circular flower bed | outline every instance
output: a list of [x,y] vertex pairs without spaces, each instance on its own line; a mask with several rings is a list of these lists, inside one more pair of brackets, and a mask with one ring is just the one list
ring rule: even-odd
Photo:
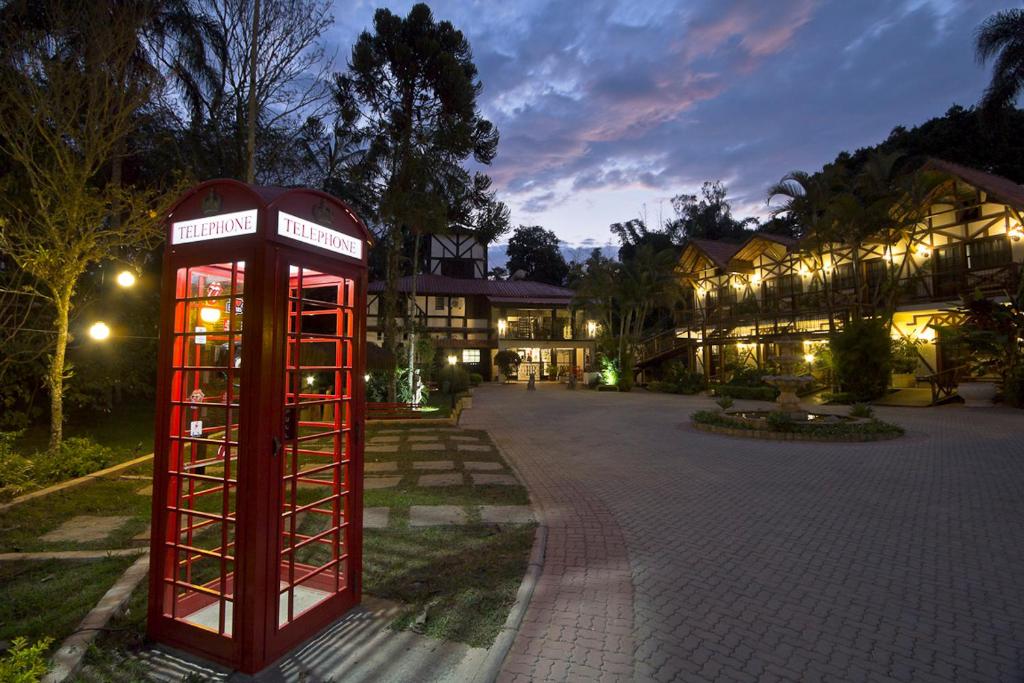
[[849,442],[877,441],[896,438],[904,434],[904,430],[899,426],[873,419],[855,419],[845,418],[798,421],[783,413],[770,413],[762,420],[753,420],[742,414],[734,415],[713,411],[698,411],[691,416],[692,426],[703,431],[734,436],[772,440]]

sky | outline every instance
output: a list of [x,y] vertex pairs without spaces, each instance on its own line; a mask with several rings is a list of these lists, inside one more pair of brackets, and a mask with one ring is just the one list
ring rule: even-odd
[[[513,225],[542,225],[563,240],[570,252],[612,243],[609,224],[643,216],[652,227],[671,215],[670,197],[683,193],[696,193],[705,179],[725,182],[736,216],[767,215],[766,188],[792,169],[815,170],[841,152],[881,142],[896,125],[912,126],[944,113],[953,103],[969,106],[977,101],[987,81],[989,71],[974,60],[972,41],[975,27],[990,13],[1016,4],[983,0],[570,0],[436,0],[429,3],[437,19],[451,20],[470,40],[483,88],[479,103],[482,113],[497,125],[501,138],[496,159],[488,169],[501,198],[510,206]],[[335,24],[327,38],[341,69],[357,34],[371,25],[374,9],[383,6],[404,15],[413,2],[334,1]]]

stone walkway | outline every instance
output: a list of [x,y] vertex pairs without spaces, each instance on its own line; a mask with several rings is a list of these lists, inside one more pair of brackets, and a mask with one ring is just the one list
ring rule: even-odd
[[737,439],[694,432],[686,426],[688,413],[713,405],[704,397],[569,391],[559,386],[528,393],[520,386],[478,388],[474,407],[462,416],[465,427],[486,429],[522,475],[550,530],[544,570],[503,672],[501,680],[789,681],[1018,681],[1024,678],[1024,473],[1024,413],[953,406],[930,409],[879,408],[878,416],[907,427],[906,438],[872,444],[804,444]]

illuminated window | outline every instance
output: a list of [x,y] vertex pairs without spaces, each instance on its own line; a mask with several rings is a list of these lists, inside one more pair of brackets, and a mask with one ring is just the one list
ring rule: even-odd
[[434,311],[445,311],[445,298],[440,296],[434,297]]
[[473,364],[480,363],[481,359],[481,353],[479,349],[464,349],[462,353],[462,363]]

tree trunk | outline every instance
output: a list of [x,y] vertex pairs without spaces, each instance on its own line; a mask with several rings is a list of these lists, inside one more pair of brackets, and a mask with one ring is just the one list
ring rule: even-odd
[[416,357],[416,328],[417,318],[416,305],[418,264],[420,247],[420,236],[418,232],[413,235],[414,243],[409,310],[408,358],[410,402],[414,402],[416,394],[416,375],[415,371]]
[[248,98],[248,108],[247,169],[246,178],[248,183],[253,184],[255,180],[255,143],[257,112],[257,95],[256,90],[257,84],[258,40],[260,8],[260,0],[253,0],[253,12],[251,38],[250,63],[250,78]]
[[49,447],[51,451],[56,451],[61,445],[63,438],[63,383],[65,371],[66,355],[69,333],[69,316],[71,293],[67,291],[55,296],[56,312],[55,326],[57,334],[53,353],[45,380],[50,390],[50,400],[51,414]]
[[397,286],[400,264],[401,229],[396,226],[391,226],[387,240],[386,271],[386,286],[381,299],[381,315],[383,319],[385,360],[388,365],[387,400],[393,403],[397,401],[397,379],[395,375],[397,338]]

